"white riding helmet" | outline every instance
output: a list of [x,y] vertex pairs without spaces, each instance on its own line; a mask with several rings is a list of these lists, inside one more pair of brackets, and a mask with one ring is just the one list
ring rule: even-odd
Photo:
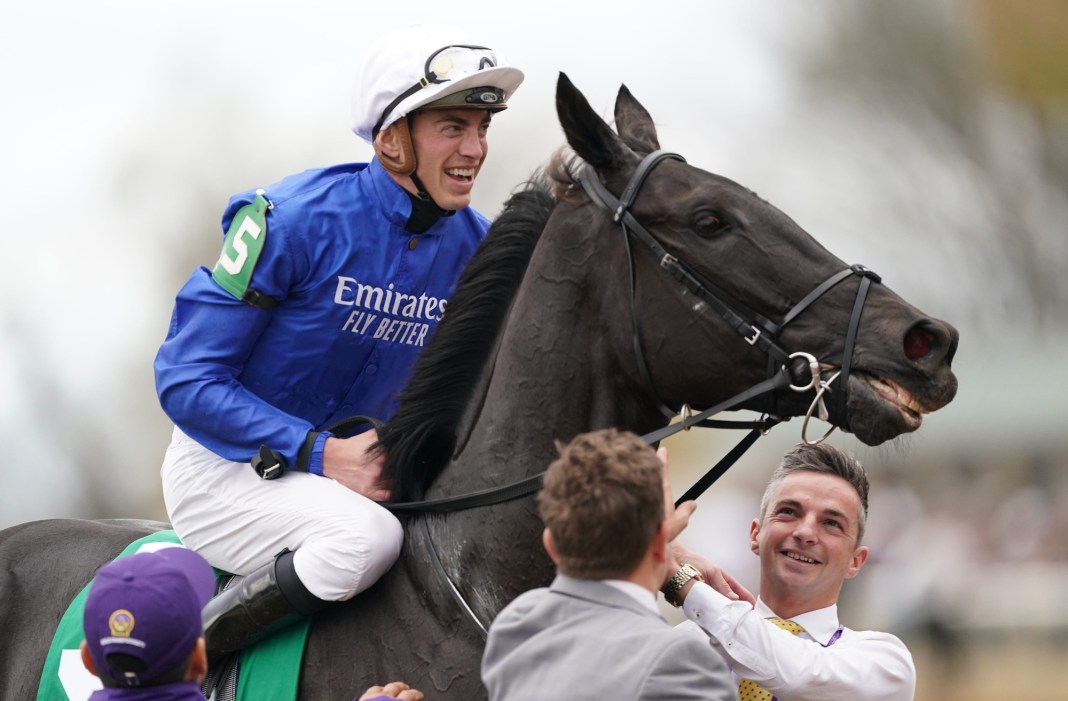
[[[356,79],[353,104],[353,132],[372,145],[378,132],[419,109],[483,109],[493,111],[506,110],[506,102],[525,78],[519,69],[504,65],[504,59],[491,49],[473,42],[463,30],[449,25],[413,25],[387,34],[370,45]],[[414,156],[411,163],[389,163],[382,159],[387,168],[405,175],[415,171]]]
[[[506,101],[525,78],[519,69],[504,65],[504,59],[491,49],[473,42],[462,29],[446,25],[414,25],[386,34],[370,45],[356,79],[353,107],[353,132],[371,144],[378,132],[400,118],[439,99],[465,91],[450,108],[465,107],[498,110],[506,108]],[[473,89],[483,87],[493,90],[480,92]]]

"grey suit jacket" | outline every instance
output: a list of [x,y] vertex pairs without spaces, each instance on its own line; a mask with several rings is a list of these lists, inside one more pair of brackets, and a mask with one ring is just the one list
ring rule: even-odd
[[658,615],[618,589],[599,581],[581,580],[560,575],[551,586],[526,592],[502,610],[491,626],[482,664],[482,676],[491,701],[576,700],[623,701],[630,699],[667,701],[675,699],[736,700],[738,695],[723,661],[708,642],[677,630]]

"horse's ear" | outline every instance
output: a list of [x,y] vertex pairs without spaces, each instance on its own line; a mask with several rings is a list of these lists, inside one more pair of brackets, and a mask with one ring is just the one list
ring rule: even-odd
[[617,130],[624,143],[632,149],[640,153],[649,153],[661,149],[652,117],[644,107],[633,95],[624,84],[618,92],[615,107],[615,117]]
[[582,93],[577,89],[565,74],[561,72],[558,79],[556,95],[557,112],[568,143],[577,155],[597,170],[620,167],[627,161],[628,150],[608,125],[593,109]]

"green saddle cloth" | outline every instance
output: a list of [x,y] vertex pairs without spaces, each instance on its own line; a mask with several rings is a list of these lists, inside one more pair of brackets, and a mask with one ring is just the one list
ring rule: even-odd
[[[296,699],[302,658],[310,623],[308,619],[270,636],[241,653],[240,672],[235,701],[251,701],[265,699]],[[81,662],[80,645],[84,637],[82,621],[84,605],[89,588],[87,584],[70,603],[58,626],[43,667],[37,701],[85,701],[94,690],[101,688],[100,682],[85,669]],[[132,543],[118,556],[121,557],[164,544],[182,544],[173,530],[164,530],[147,536]]]

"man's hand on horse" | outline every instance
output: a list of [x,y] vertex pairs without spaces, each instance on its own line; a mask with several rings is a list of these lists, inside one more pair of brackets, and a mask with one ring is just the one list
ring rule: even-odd
[[668,459],[668,452],[666,447],[661,446],[656,452],[663,466],[665,509],[668,525],[669,546],[668,550],[670,571],[674,572],[684,563],[692,564],[700,570],[707,583],[720,593],[734,600],[743,600],[755,605],[756,598],[732,576],[701,555],[688,548],[677,540],[677,536],[685,529],[696,507],[696,501],[687,501],[675,507],[669,478]]
[[370,450],[378,439],[376,430],[372,429],[348,438],[329,437],[324,445],[323,460],[323,475],[336,481],[350,489],[375,501],[388,501],[392,496],[389,482],[385,475],[386,453],[382,450]]
[[665,505],[665,516],[668,527],[668,535],[669,541],[674,541],[677,537],[687,526],[690,518],[696,508],[696,502],[691,500],[682,503],[676,509],[674,502],[669,476],[668,459],[668,452],[666,447],[662,446],[657,449],[657,455],[662,464],[663,486]]

